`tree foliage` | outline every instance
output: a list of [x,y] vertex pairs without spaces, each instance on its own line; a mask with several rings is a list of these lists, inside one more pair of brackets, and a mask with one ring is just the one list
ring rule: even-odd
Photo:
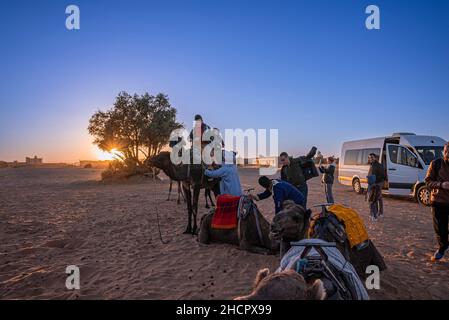
[[161,93],[155,96],[146,93],[142,95],[136,94],[132,96],[125,92],[121,92],[117,97],[112,108],[107,111],[97,111],[89,120],[88,132],[94,137],[94,142],[102,151],[110,151],[115,148],[117,156],[123,161],[125,166],[136,168],[143,165],[148,158],[160,152],[163,147],[168,143],[171,131],[182,127],[182,125],[176,121],[177,110],[171,106],[168,97]]

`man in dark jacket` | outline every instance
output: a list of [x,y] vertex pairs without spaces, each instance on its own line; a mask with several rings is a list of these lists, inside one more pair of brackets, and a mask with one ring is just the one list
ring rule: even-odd
[[431,162],[425,180],[427,185],[431,190],[431,200],[434,228],[439,246],[439,247],[433,256],[431,261],[437,261],[443,258],[444,255],[449,246],[448,235],[449,198],[449,143],[447,143],[444,148],[443,155],[443,159],[437,159]]
[[283,207],[282,207],[284,200],[291,200],[297,204],[302,206],[305,208],[304,202],[305,198],[301,192],[297,190],[294,186],[289,183],[285,181],[274,179],[272,180],[265,176],[261,176],[258,181],[261,186],[265,188],[265,191],[257,195],[251,195],[252,198],[257,201],[269,198],[272,194],[275,205],[275,214],[281,211]]
[[370,194],[368,195],[370,206],[370,216],[373,221],[377,221],[377,218],[383,216],[383,207],[382,190],[385,180],[385,171],[384,167],[378,160],[378,155],[371,153],[368,158],[370,165],[368,176],[375,176],[375,182],[370,188]]
[[294,186],[303,194],[304,198],[304,206],[307,210],[307,201],[308,193],[307,178],[304,172],[304,168],[309,161],[315,156],[317,148],[313,147],[309,153],[306,156],[294,158],[289,156],[285,151],[280,154],[280,163],[282,164],[281,173],[281,180],[288,182]]
[[322,182],[324,186],[326,198],[327,203],[334,203],[334,201],[332,189],[334,181],[335,163],[334,164],[335,159],[333,157],[329,157],[327,158],[328,166],[326,167],[320,165],[319,169],[322,174],[323,172]]

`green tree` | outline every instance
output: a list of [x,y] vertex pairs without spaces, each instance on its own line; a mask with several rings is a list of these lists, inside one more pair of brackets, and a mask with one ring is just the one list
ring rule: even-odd
[[98,111],[90,118],[89,122],[88,131],[94,138],[93,143],[97,145],[101,150],[110,152],[114,148],[117,152],[117,156],[124,162],[125,167],[138,167],[143,165],[148,158],[160,152],[163,146],[167,144],[172,131],[183,126],[176,121],[177,110],[171,106],[168,97],[161,93],[155,96],[146,93],[142,95],[136,95],[132,96],[125,92],[121,92],[117,97],[112,108],[107,111]]

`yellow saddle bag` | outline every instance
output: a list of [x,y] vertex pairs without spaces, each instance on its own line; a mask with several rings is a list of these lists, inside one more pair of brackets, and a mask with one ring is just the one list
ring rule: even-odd
[[344,224],[348,239],[351,248],[360,244],[365,241],[369,239],[368,233],[364,223],[357,212],[354,209],[346,207],[340,204],[335,204],[328,207],[328,211],[332,213]]

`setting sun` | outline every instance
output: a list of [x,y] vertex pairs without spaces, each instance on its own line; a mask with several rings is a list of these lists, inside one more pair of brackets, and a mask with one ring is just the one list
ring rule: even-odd
[[111,149],[109,152],[100,150],[97,150],[96,155],[98,160],[113,160],[117,159],[117,155],[116,155],[118,151],[115,149]]

